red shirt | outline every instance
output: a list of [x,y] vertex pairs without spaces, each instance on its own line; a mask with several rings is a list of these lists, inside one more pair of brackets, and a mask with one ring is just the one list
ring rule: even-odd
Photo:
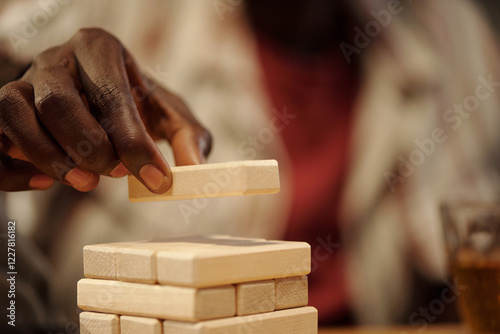
[[264,83],[273,107],[281,111],[286,107],[288,113],[297,116],[280,132],[292,164],[293,201],[286,232],[285,239],[307,241],[312,247],[312,272],[309,277],[309,303],[319,310],[320,323],[325,324],[334,322],[347,316],[349,312],[349,300],[338,220],[339,201],[349,162],[349,142],[352,129],[352,111],[357,89],[357,77],[339,51],[335,50],[314,56],[298,56],[283,50],[267,41],[260,39],[259,44],[260,59],[265,78]]

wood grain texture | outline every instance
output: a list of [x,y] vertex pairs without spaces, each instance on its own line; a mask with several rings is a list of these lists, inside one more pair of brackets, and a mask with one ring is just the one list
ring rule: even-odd
[[84,272],[86,277],[90,278],[111,279],[116,279],[116,247],[108,247],[105,245],[91,245],[83,247],[84,268]]
[[185,248],[157,251],[157,279],[160,284],[165,284],[198,287],[207,287],[228,284],[233,284],[308,274],[311,268],[310,247],[307,243],[299,242],[267,241],[232,244],[215,244],[197,247],[190,246]]
[[165,286],[93,279],[83,279],[78,282],[78,290],[77,295],[78,305],[82,310],[89,311],[127,315],[186,321],[196,321],[234,316],[236,312],[235,286],[228,286],[206,289],[198,289],[182,287]]
[[[87,278],[103,278],[134,282],[149,283],[202,288],[302,275],[308,274],[311,268],[310,247],[307,243],[300,242],[268,241],[261,239],[239,238],[224,236],[197,236],[193,237],[171,239],[166,241],[109,244],[86,246],[84,253],[84,273]],[[114,268],[116,278],[111,278],[110,272],[114,272],[109,268]],[[107,259],[110,263],[103,263],[103,259]],[[98,253],[102,250],[103,254]]]
[[120,326],[121,334],[162,334],[163,330],[162,321],[157,319],[140,317],[128,316],[120,316]]
[[236,298],[237,302],[236,313],[238,316],[255,314],[259,313],[270,312],[275,311],[275,284],[274,280],[266,280],[257,282],[244,283],[236,285]]
[[217,334],[240,333],[277,334],[318,334],[318,317],[317,310],[312,307],[303,307],[294,309],[230,318],[200,322],[194,324],[170,321],[164,321],[164,334]]
[[120,334],[120,325],[119,316],[112,314],[105,314],[90,312],[81,312],[80,315],[80,334]]
[[276,160],[260,160],[258,161],[242,161],[175,167],[171,167],[173,178],[172,187],[164,194],[159,195],[151,192],[138,180],[132,176],[128,176],[129,194],[130,201],[135,202],[207,198],[278,193],[280,188],[278,164]]
[[276,310],[287,309],[297,307],[306,306],[308,303],[308,281],[307,276],[303,275],[304,276],[290,277],[278,279],[275,279],[276,289]]
[[130,247],[117,249],[116,254],[116,276],[118,280],[130,282],[155,284],[157,280],[156,261],[155,249],[145,248],[140,245],[131,245]]

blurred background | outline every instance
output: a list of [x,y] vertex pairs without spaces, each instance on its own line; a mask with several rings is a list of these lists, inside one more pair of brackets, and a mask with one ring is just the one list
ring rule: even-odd
[[492,24],[497,30],[498,33],[500,30],[500,5],[498,1],[492,0],[474,0],[481,6],[485,9],[486,13]]
[[[89,244],[213,233],[273,239],[303,240],[310,243],[314,252],[329,255],[312,257],[316,268],[310,277],[310,302],[320,310],[320,324],[334,326],[358,324],[407,324],[419,329],[428,324],[459,321],[454,301],[427,317],[424,313],[451,285],[438,206],[443,200],[498,200],[500,187],[500,97],[493,83],[500,81],[498,40],[500,4],[492,0],[436,0],[402,1],[388,25],[370,33],[370,22],[390,10],[386,0],[243,1],[153,0],[146,2],[115,0],[62,1],[4,0],[0,4],[0,82],[9,82],[40,52],[69,40],[80,28],[99,27],[116,35],[133,55],[145,73],[184,98],[197,118],[214,134],[214,148],[208,162],[272,158],[279,160],[282,189],[280,195],[214,199],[201,206],[192,202],[129,204],[126,180],[103,178],[97,190],[84,194],[59,184],[45,192],[1,193],[0,213],[18,222],[19,286],[19,323],[76,333],[79,311],[76,304],[76,283],[82,276],[82,247]],[[170,163],[174,164],[168,143],[158,144]]]

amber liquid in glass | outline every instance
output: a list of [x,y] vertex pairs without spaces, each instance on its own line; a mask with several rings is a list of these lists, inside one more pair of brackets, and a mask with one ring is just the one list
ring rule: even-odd
[[454,264],[453,269],[457,284],[465,287],[460,290],[459,301],[460,309],[463,316],[474,334],[481,334],[500,333],[500,262],[485,262],[481,261],[480,263]]

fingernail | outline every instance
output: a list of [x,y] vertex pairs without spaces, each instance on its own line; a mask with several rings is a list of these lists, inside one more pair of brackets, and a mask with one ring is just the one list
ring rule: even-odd
[[83,191],[87,191],[88,186],[94,183],[97,176],[89,172],[83,170],[78,167],[71,169],[66,175],[65,178],[75,189]]
[[119,163],[109,174],[109,176],[116,178],[120,178],[130,174],[129,170],[122,164],[124,163]]
[[153,191],[158,191],[162,188],[167,184],[167,178],[155,165],[151,164],[146,164],[140,169],[139,173],[141,177],[148,187]]
[[29,186],[34,189],[43,190],[47,189],[53,186],[55,182],[56,181],[52,178],[46,175],[42,174],[39,174],[34,176],[30,179]]

